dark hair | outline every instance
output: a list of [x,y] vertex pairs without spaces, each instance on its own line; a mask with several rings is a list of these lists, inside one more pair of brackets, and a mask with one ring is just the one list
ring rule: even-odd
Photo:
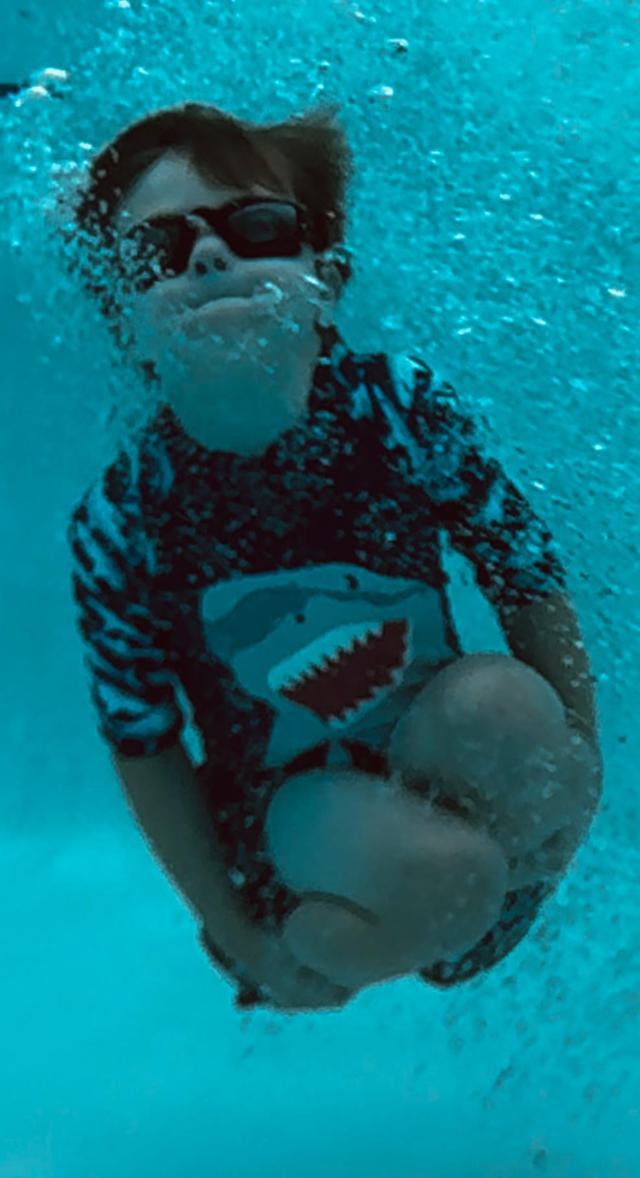
[[[335,120],[336,106],[321,107],[279,123],[261,125],[241,120],[215,107],[191,102],[156,111],[131,124],[93,158],[76,208],[72,230],[80,233],[81,258],[77,259],[85,285],[98,299],[105,314],[112,321],[118,310],[100,259],[112,244],[114,216],[133,185],[161,156],[170,150],[184,152],[203,178],[238,187],[259,183],[275,190],[291,190],[294,199],[306,209],[312,228],[311,244],[317,253],[343,246],[346,219],[345,204],[347,187],[353,172],[353,160],[346,136]],[[337,249],[336,264],[344,286],[351,278],[351,266],[348,254]]]

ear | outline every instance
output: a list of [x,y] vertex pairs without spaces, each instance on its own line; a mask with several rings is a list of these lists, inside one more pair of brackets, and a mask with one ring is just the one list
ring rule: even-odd
[[352,271],[348,259],[343,257],[341,252],[334,248],[316,257],[315,262],[316,275],[322,284],[320,299],[321,307],[317,321],[318,327],[323,328],[328,326],[333,322],[336,305],[340,298],[345,284],[346,278]]
[[333,304],[339,299],[342,289],[343,283],[338,270],[335,264],[319,259],[316,264],[316,272],[319,279],[323,283],[322,298]]
[[326,297],[334,304],[339,300],[347,280],[351,274],[351,267],[350,254],[344,246],[337,246],[327,250],[316,258],[315,266],[317,275],[327,288]]

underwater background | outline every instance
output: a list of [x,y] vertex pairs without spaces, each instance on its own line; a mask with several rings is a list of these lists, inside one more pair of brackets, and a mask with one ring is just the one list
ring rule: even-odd
[[[296,0],[74,0],[17,0],[0,14],[0,81],[36,82],[45,67],[68,72],[58,97],[5,98],[0,105],[0,476],[2,715],[0,750],[0,1178],[527,1178],[635,1178],[640,1172],[640,725],[639,519],[640,4],[627,0]],[[597,681],[606,776],[603,804],[586,845],[527,939],[496,970],[448,993],[409,979],[369,989],[341,1013],[291,1016],[235,1011],[232,990],[202,954],[192,918],[142,841],[95,727],[70,594],[66,520],[81,493],[115,451],[132,395],[95,317],[64,272],[47,220],[53,178],[72,171],[127,122],[158,106],[188,100],[210,102],[249,119],[273,121],[324,100],[337,102],[356,157],[349,230],[356,274],[340,308],[339,326],[355,350],[415,351],[476,403],[499,458],[549,524],[564,557]],[[495,622],[460,558],[448,557],[456,622],[467,650],[505,649]]]

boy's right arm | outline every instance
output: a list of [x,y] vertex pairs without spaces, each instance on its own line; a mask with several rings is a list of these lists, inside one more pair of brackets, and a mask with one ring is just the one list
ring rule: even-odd
[[140,462],[135,447],[126,448],[85,494],[70,520],[68,535],[72,557],[72,585],[93,700],[98,712],[100,732],[109,749],[129,802],[154,851],[195,912],[205,921],[231,957],[241,953],[250,957],[258,937],[240,908],[224,869],[224,861],[193,765],[179,740],[185,722],[177,702],[175,677],[158,624],[152,594],[151,554],[143,519],[138,486]]
[[89,488],[71,517],[68,535],[73,560],[72,583],[93,701],[97,708],[101,735],[112,752],[115,766],[133,810],[156,855],[205,926],[210,938],[233,962],[233,975],[267,987],[276,999],[309,1006],[335,1003],[335,987],[307,971],[289,957],[276,935],[266,933],[245,914],[229,880],[211,816],[194,768],[179,740],[185,722],[176,695],[176,678],[154,607],[152,553],[144,525],[138,483],[140,463],[134,448],[123,450],[114,464]]
[[146,757],[127,758],[113,751],[114,764],[128,800],[152,850],[202,924],[204,933],[230,960],[232,973],[262,995],[261,1002],[288,1010],[301,1010],[341,1007],[351,996],[350,992],[304,967],[293,958],[277,936],[265,932],[248,918],[231,885],[214,825],[195,770],[180,742],[159,754]]
[[113,761],[127,798],[150,846],[194,913],[206,927],[211,937],[230,958],[237,959],[248,968],[257,967],[264,939],[259,927],[251,922],[241,905],[228,878],[223,854],[196,771],[180,742],[153,756],[129,758],[113,751]]

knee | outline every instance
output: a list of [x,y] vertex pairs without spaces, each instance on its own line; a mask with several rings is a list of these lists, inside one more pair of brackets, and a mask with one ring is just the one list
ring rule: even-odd
[[507,742],[545,742],[560,735],[565,725],[564,709],[560,698],[550,684],[534,669],[514,658],[500,653],[479,653],[465,656],[441,671],[416,698],[394,731],[390,745],[390,761],[392,768],[403,768],[413,760],[424,768],[430,764],[435,768],[466,748],[484,753],[488,746],[496,750]]
[[437,712],[439,722],[445,726],[453,726],[458,733],[463,726],[485,731],[499,725],[501,731],[516,731],[524,726],[530,733],[533,725],[541,731],[550,727],[558,728],[565,723],[564,709],[560,697],[548,681],[534,669],[512,656],[494,652],[467,655],[445,669],[433,681],[430,702]]

